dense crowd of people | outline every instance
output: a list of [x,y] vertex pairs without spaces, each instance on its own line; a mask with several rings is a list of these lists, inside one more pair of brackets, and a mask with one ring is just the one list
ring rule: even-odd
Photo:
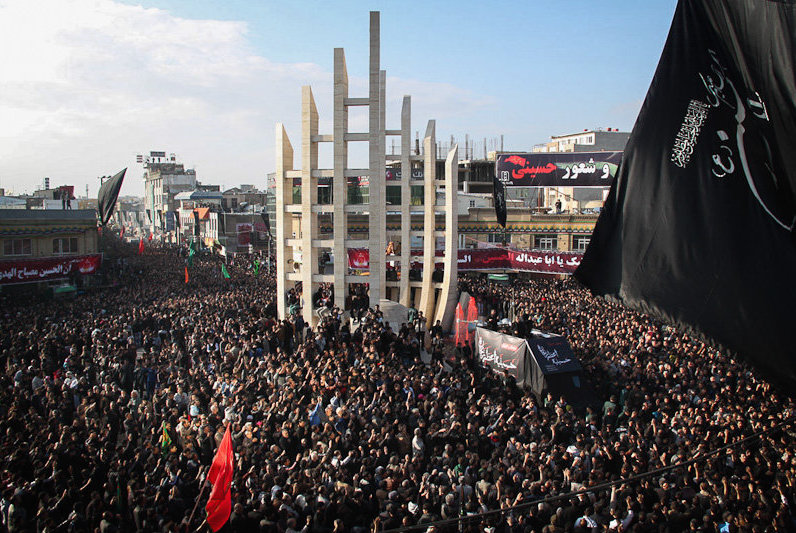
[[[417,320],[390,325],[377,308],[364,310],[361,291],[351,296],[358,309],[355,323],[329,302],[332,287],[323,287],[317,296],[327,309],[313,330],[308,317],[276,318],[275,279],[246,258],[229,261],[227,280],[216,257],[195,257],[185,283],[185,252],[152,249],[112,263],[114,288],[41,303],[5,301],[0,314],[0,453],[0,520],[6,532],[124,532],[204,530],[205,476],[228,423],[235,453],[232,512],[224,532],[364,532],[416,527],[418,531],[563,532],[576,531],[794,531],[796,456],[792,427],[786,424],[748,443],[708,457],[708,452],[783,423],[793,415],[793,401],[725,353],[662,323],[594,297],[571,281],[529,280],[501,286],[478,279],[461,280],[461,288],[476,296],[488,323],[523,336],[534,328],[566,334],[601,401],[581,413],[564,396],[538,398],[479,365],[467,350],[453,350]],[[703,460],[600,490],[584,490],[704,456]],[[287,295],[293,310],[305,297],[298,288]]]

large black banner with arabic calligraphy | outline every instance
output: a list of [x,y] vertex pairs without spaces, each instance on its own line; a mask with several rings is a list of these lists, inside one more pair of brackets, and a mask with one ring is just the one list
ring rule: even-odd
[[681,0],[655,75],[625,151],[623,162],[576,276],[596,293],[616,296],[631,306],[692,328],[749,358],[769,378],[794,390],[796,367],[793,345],[793,303],[796,299],[796,251],[793,232],[796,219],[796,44],[792,30],[796,27],[796,3],[758,0]]
[[505,371],[515,378],[519,387],[530,386],[530,370],[527,351],[527,344],[525,340],[520,338],[495,332],[478,327],[475,334],[475,353],[478,361],[482,364],[501,374]]
[[497,179],[506,186],[559,187],[607,187],[611,185],[622,158],[622,151],[604,151],[602,152],[541,153],[511,154],[500,154],[497,158],[495,170]]

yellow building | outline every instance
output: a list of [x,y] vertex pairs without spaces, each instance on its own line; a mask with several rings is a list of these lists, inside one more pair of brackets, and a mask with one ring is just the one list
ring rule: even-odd
[[499,245],[505,243],[517,249],[576,252],[584,252],[588,243],[598,216],[594,214],[537,214],[527,207],[512,207],[510,202],[507,212],[507,221],[505,230],[497,223],[494,207],[470,208],[468,216],[459,215],[458,230],[460,237],[460,247],[476,247],[477,242]]
[[98,252],[98,236],[96,212],[92,210],[50,210],[0,209],[0,287],[24,283],[55,284],[68,280],[76,284],[82,283],[82,277],[96,272],[100,265],[102,256]]

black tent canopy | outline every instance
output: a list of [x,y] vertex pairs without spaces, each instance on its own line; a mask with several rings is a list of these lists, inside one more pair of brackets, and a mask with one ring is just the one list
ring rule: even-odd
[[564,395],[570,403],[577,404],[590,403],[591,393],[587,388],[583,376],[583,369],[564,336],[536,331],[530,339],[524,339],[478,327],[476,331],[475,343],[476,353],[479,362],[497,372],[507,372],[515,378],[518,386],[532,390],[538,397],[550,392],[556,395]]

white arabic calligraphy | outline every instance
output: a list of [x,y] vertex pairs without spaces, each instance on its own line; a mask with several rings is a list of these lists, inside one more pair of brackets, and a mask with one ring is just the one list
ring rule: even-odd
[[559,355],[556,349],[550,351],[540,345],[536,345],[539,352],[547,361],[556,366],[561,366],[570,362],[572,359],[559,359]]
[[[751,116],[768,123],[769,118],[766,106],[760,94],[755,92],[755,97],[744,100],[732,80],[726,74],[726,70],[714,50],[708,50],[712,60],[711,73],[707,76],[699,74],[707,93],[709,104],[716,109],[723,104],[735,111],[737,156],[748,186],[756,200],[766,213],[779,225],[788,231],[792,231],[796,225],[796,213],[792,214],[790,220],[784,219],[773,213],[766,200],[761,197],[755,178],[771,180],[775,190],[778,179],[770,156],[764,167],[768,174],[762,170],[758,170],[757,176],[753,176],[746,155],[746,147],[744,137],[746,130],[744,123],[748,117],[745,103],[749,105]],[[714,175],[721,177],[733,174],[736,168],[733,159],[733,150],[722,143],[719,148],[720,153],[713,153],[712,160],[716,168],[712,169]],[[764,134],[756,128],[751,130],[760,137],[758,141],[767,146],[769,144]],[[727,141],[730,137],[722,130],[716,132],[721,141]],[[725,89],[730,89],[731,95],[725,93]]]
[[[590,158],[588,164],[582,162],[578,164],[573,165],[570,167],[565,167],[566,173],[561,179],[564,180],[572,180],[577,179],[578,175],[583,174],[591,174],[596,172],[596,167],[593,158]],[[604,165],[603,171],[608,165]]]
[[54,263],[50,260],[35,261],[33,265],[7,264],[0,266],[0,280],[5,280],[12,282],[25,281],[39,279],[45,279],[53,277],[66,275],[73,271],[76,267],[79,272],[83,274],[89,274],[95,272],[98,265],[97,257],[93,256],[83,256],[74,258],[58,260]]
[[517,369],[516,360],[505,360],[498,354],[496,349],[494,349],[490,352],[488,345],[484,342],[483,338],[479,337],[478,346],[478,354],[481,361],[486,364],[491,363],[496,367],[503,369]]

